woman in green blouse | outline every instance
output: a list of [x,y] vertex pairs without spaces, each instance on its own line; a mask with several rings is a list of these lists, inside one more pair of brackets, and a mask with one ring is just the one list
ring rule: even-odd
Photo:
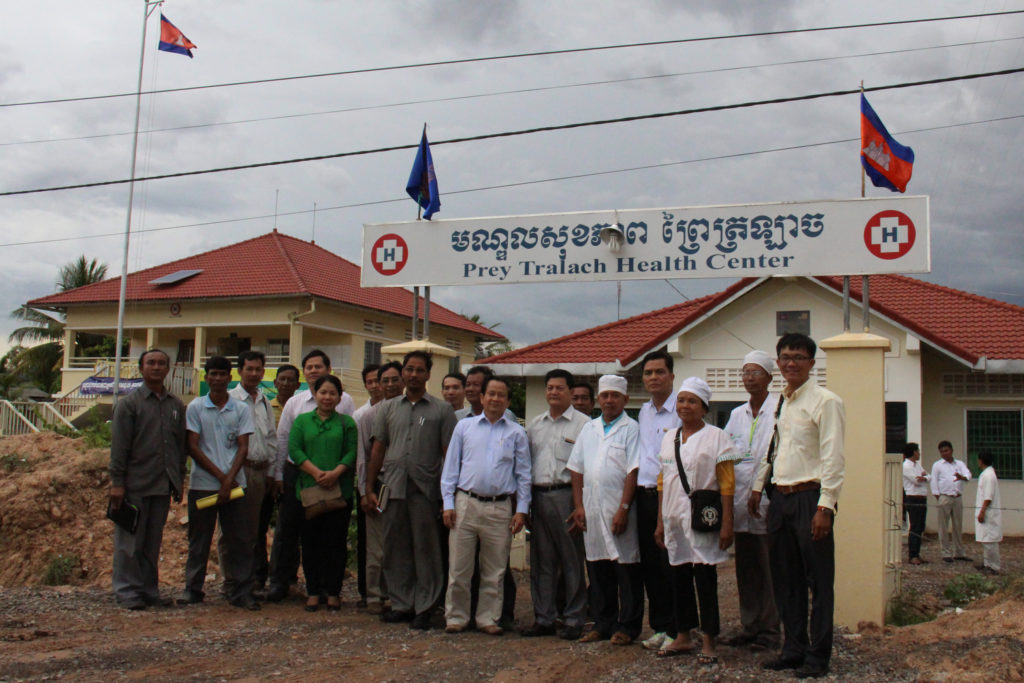
[[[357,427],[352,417],[335,412],[343,393],[340,380],[331,374],[316,380],[313,390],[317,405],[316,411],[299,415],[294,421],[289,438],[289,456],[300,470],[294,494],[301,499],[301,490],[315,486],[331,489],[339,483],[343,500],[352,501],[357,442]],[[308,595],[305,609],[312,612],[318,609],[321,594],[327,594],[327,609],[333,611],[340,609],[340,592],[347,559],[347,535],[352,507],[348,506],[306,520],[301,534],[302,560]]]

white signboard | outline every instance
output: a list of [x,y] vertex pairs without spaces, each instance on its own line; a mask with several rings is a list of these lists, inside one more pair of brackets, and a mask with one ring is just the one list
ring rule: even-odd
[[[929,272],[930,266],[928,196],[882,198],[603,211],[425,221],[364,225],[361,285],[368,286],[450,285],[576,281],[802,275],[850,275]],[[614,251],[607,238],[617,232],[619,247]]]

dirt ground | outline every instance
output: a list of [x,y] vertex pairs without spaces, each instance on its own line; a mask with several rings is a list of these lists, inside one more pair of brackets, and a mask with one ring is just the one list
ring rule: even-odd
[[[106,452],[84,448],[80,441],[46,434],[0,440],[0,680],[302,680],[431,681],[475,679],[501,681],[573,681],[668,680],[761,681],[790,680],[791,675],[762,671],[759,665],[767,654],[722,646],[718,666],[703,668],[692,657],[660,661],[637,646],[615,647],[606,642],[583,645],[550,638],[524,639],[511,633],[497,639],[477,633],[448,635],[439,630],[411,632],[404,624],[388,625],[356,608],[355,580],[345,582],[342,612],[305,613],[299,596],[254,613],[233,608],[219,598],[213,577],[204,605],[128,612],[117,608],[109,591],[111,527],[104,518]],[[971,564],[938,562],[937,542],[929,538],[922,553],[932,563],[904,569],[903,585],[925,611],[947,611],[933,621],[901,628],[864,625],[857,634],[837,630],[830,681],[1024,681],[1024,605],[1019,588],[978,600],[959,611],[951,609],[941,591],[956,574],[973,573]],[[184,561],[184,508],[175,508],[168,522],[161,561],[162,590],[169,596],[180,590]],[[728,634],[739,628],[732,562],[719,568],[723,633]],[[1008,539],[1002,546],[1005,575],[1024,575],[1024,539]],[[532,621],[528,576],[518,572],[517,621],[524,626]],[[43,586],[43,576],[57,566],[66,568],[69,585]],[[973,541],[965,538],[969,552],[979,555]]]

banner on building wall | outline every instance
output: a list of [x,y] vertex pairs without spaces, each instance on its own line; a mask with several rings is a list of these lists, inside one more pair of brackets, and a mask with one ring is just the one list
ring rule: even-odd
[[[80,394],[84,396],[113,395],[114,377],[103,377],[93,376],[82,382],[79,388]],[[144,381],[140,378],[122,378],[119,383],[118,388],[119,395],[127,394],[141,386]]]
[[679,278],[846,275],[930,272],[929,197],[911,196],[801,202],[621,210],[407,222],[363,225],[362,287],[393,286],[490,284]]

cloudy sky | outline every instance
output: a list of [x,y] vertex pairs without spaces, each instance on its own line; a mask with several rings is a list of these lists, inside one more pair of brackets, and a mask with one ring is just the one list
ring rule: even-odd
[[[351,2],[246,0],[168,0],[161,10],[198,45],[194,59],[157,51],[158,12],[149,20],[143,90],[158,90],[366,69],[366,73],[154,94],[142,99],[137,175],[170,173],[416,143],[425,122],[432,140],[764,99],[938,78],[1024,66],[1024,14],[929,23],[739,38],[389,70],[380,67],[564,49],[1018,10],[1024,2],[745,2],[682,3],[666,0],[563,2]],[[860,194],[858,98],[848,96],[434,147],[443,205],[439,218],[855,197]],[[96,0],[86,3],[23,3],[5,18],[0,50],[0,192],[127,178],[136,99],[121,97],[43,104],[18,103],[134,92],[137,80],[143,4],[140,0]],[[931,196],[932,272],[925,279],[1022,305],[1021,187],[1024,74],[876,92],[869,99],[894,136],[917,152],[909,193]],[[315,241],[359,263],[362,224],[414,219],[416,205],[402,194],[414,152],[394,152],[140,183],[136,186],[129,267],[132,271],[263,234],[276,228],[302,239]],[[0,311],[53,291],[58,266],[84,254],[120,271],[128,186],[118,186],[0,197],[6,284],[0,291]],[[726,280],[626,281],[617,311],[615,283],[435,288],[434,300],[459,312],[479,313],[517,344],[531,343],[718,290]],[[16,323],[2,317],[2,342]]]

